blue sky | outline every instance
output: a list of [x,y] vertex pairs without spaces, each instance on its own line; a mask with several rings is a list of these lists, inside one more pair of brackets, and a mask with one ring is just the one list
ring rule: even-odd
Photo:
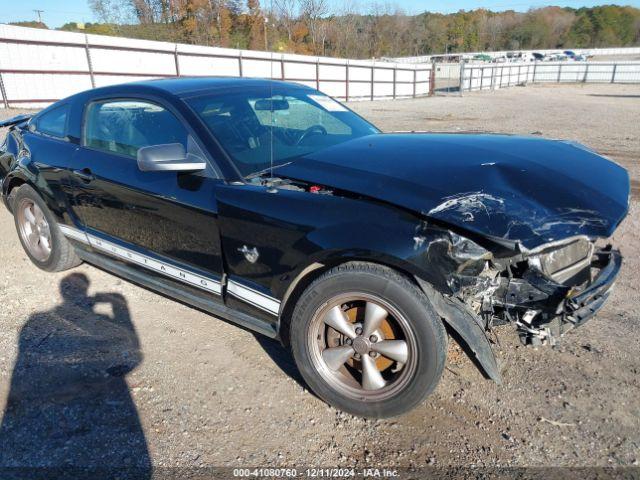
[[[0,23],[23,20],[32,20],[36,18],[35,9],[43,10],[42,19],[51,27],[58,27],[69,21],[80,21],[89,22],[95,20],[86,0],[0,0]],[[489,0],[485,1],[469,0],[459,0],[455,2],[447,2],[427,0],[382,0],[377,3],[397,5],[408,13],[418,13],[426,10],[447,13],[454,12],[460,9],[472,9],[482,7],[494,10],[502,10],[511,9],[525,12],[528,8],[555,5],[576,7],[585,6],[591,6],[608,3],[613,3],[636,6],[640,8],[640,0],[614,1],[589,1],[585,0],[548,2],[536,0]],[[365,0],[355,1],[362,8],[366,8],[367,4],[372,2]],[[342,0],[329,0],[338,7]],[[270,0],[262,0],[264,4]]]

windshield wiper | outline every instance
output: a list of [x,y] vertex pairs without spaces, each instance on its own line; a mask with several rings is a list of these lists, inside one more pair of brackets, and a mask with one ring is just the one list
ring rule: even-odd
[[276,165],[272,167],[268,167],[264,169],[257,172],[255,172],[245,177],[247,180],[262,176],[276,169],[290,164],[294,162],[290,162],[292,161],[277,165]]

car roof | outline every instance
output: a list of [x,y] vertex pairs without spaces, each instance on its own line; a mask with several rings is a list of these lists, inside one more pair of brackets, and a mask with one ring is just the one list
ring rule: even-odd
[[94,89],[91,92],[98,95],[102,93],[111,93],[116,90],[129,92],[162,91],[180,97],[184,97],[206,92],[234,88],[242,88],[278,86],[284,86],[295,89],[311,89],[305,85],[274,80],[255,78],[223,77],[174,77],[168,78],[147,80],[127,83]]

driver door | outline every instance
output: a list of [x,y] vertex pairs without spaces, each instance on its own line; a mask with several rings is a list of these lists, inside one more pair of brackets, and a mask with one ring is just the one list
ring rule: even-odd
[[137,162],[137,150],[146,146],[180,143],[187,149],[188,143],[197,145],[188,128],[167,106],[144,99],[128,98],[93,101],[86,106],[81,145],[73,159],[72,175],[74,208],[85,229],[92,248],[138,267],[146,273],[160,277],[166,282],[175,282],[179,287],[212,294],[211,298],[221,301],[221,279],[223,274],[215,188],[221,183],[213,168],[193,173],[166,171],[140,171]]

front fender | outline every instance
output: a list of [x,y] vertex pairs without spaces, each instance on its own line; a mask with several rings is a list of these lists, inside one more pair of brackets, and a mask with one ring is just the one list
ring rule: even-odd
[[382,210],[373,210],[371,216],[367,216],[365,221],[360,218],[343,221],[309,231],[303,239],[306,243],[320,247],[310,253],[303,264],[298,266],[292,277],[296,276],[310,264],[317,263],[331,265],[353,260],[369,261],[386,265],[395,268],[429,283],[439,292],[450,295],[459,288],[457,274],[480,274],[487,259],[491,258],[491,253],[476,243],[449,230],[429,223],[410,213],[387,206],[377,205]]
[[[284,318],[305,287],[323,272],[335,265],[349,261],[367,261],[387,265],[413,277],[429,299],[441,318],[460,338],[462,346],[470,357],[487,377],[500,384],[501,380],[500,371],[490,343],[477,316],[468,310],[465,305],[440,291],[426,277],[437,278],[446,283],[447,263],[455,258],[449,250],[431,250],[423,245],[415,249],[416,255],[401,256],[399,252],[407,252],[403,242],[395,244],[392,236],[387,238],[386,247],[373,250],[365,247],[355,248],[339,248],[340,238],[345,238],[331,230],[316,232],[314,240],[319,241],[327,235],[322,243],[330,242],[333,247],[318,252],[309,259],[310,263],[305,265],[293,276],[283,297],[280,314]],[[430,245],[447,243],[444,237],[434,232]],[[438,251],[442,258],[434,258],[436,265],[426,265],[423,259],[435,256]],[[340,229],[341,235],[348,235],[348,230]]]
[[453,329],[462,340],[462,346],[472,360],[479,366],[486,376],[498,384],[502,383],[500,371],[494,353],[477,316],[466,307],[463,303],[434,290],[427,282],[418,281],[421,287],[438,313],[449,327]]
[[[248,185],[221,185],[216,191],[224,256],[229,275],[246,278],[270,290],[274,297],[282,298],[290,283],[312,263],[336,263],[348,259],[373,261],[390,265],[414,275],[423,276],[441,287],[444,283],[433,278],[422,253],[448,232],[434,228],[425,230],[423,223],[415,214],[386,204],[364,199],[280,189],[275,193],[269,193],[265,188]],[[241,252],[244,246],[255,249],[260,253],[256,261],[248,262]]]
[[456,286],[456,272],[480,271],[491,254],[481,246],[448,230],[431,225],[409,214],[405,215],[372,217],[370,221],[355,221],[348,223],[341,223],[314,230],[307,235],[307,242],[324,247],[309,257],[309,262],[298,269],[283,298],[281,316],[291,305],[290,300],[296,298],[295,292],[300,293],[319,273],[335,265],[349,261],[367,261],[387,265],[413,277],[427,296],[442,319],[460,338],[462,346],[485,375],[500,385],[501,377],[495,356],[479,319],[462,304],[448,295]]

